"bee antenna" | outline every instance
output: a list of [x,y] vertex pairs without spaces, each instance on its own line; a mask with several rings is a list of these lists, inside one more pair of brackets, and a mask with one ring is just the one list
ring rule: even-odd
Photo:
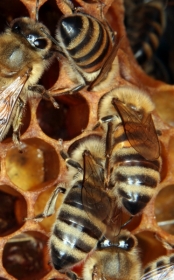
[[37,23],[39,19],[38,17],[40,16],[38,15],[39,13],[39,0],[36,0],[36,15],[35,19]]

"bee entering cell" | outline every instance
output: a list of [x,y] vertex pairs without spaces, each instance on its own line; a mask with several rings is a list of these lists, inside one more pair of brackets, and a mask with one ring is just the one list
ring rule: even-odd
[[20,280],[24,279],[28,280],[35,279],[40,279],[46,275],[52,268],[48,265],[49,259],[47,249],[47,237],[42,234],[38,232],[34,232],[26,232],[15,236],[8,241],[5,246],[3,252],[3,265],[9,274],[16,278]]
[[22,153],[19,153],[18,148],[14,147],[7,152],[6,162],[7,174],[11,181],[20,188],[27,191],[29,190],[31,191],[36,190],[42,188],[45,183],[51,183],[57,178],[59,170],[59,163],[57,154],[53,147],[42,140],[34,138],[22,141]]
[[50,105],[50,102],[46,102],[45,100],[41,100],[38,107],[37,112],[37,118],[39,125],[44,133],[50,137],[56,140],[60,138],[64,140],[70,140],[77,136],[81,134],[82,130],[86,128],[88,121],[89,113],[89,109],[88,105],[86,101],[83,97],[78,94],[71,95],[65,95],[55,98],[60,107],[59,110],[52,108],[52,105]]

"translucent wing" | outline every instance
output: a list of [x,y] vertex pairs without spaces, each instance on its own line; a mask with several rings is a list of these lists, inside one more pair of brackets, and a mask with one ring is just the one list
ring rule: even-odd
[[170,265],[162,266],[158,268],[148,272],[142,276],[141,280],[173,280],[174,278],[174,264]]
[[23,88],[28,78],[28,72],[21,76],[18,76],[11,84],[2,90],[1,88],[0,93],[0,139],[2,139],[6,130],[7,127],[10,121],[10,118],[12,114],[14,107]]
[[110,219],[106,222],[107,224],[107,239],[108,237],[113,244],[114,244],[116,239],[120,232],[122,224],[122,209],[117,207],[117,201],[116,199],[113,207],[112,214],[112,215]]
[[103,167],[96,163],[89,151],[85,151],[84,154],[84,174],[82,192],[82,200],[84,208],[91,220],[94,216],[96,217],[103,221],[108,219],[111,218],[111,214],[112,208],[113,203],[112,200],[108,194],[104,189],[104,179],[103,175],[104,175]]
[[118,99],[114,98],[113,100],[113,104],[118,112],[122,120],[124,127],[125,132],[130,143],[133,148],[146,159],[149,160],[154,160],[158,158],[160,153],[160,149],[159,142],[157,135],[151,115],[151,114],[147,115],[146,119],[145,120],[141,120],[136,112],[130,108],[126,106],[120,101]]

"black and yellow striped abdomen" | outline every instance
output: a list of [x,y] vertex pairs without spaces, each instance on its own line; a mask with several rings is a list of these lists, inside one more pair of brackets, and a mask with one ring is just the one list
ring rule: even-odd
[[160,42],[161,37],[164,31],[165,25],[165,9],[163,1],[149,1],[149,3],[143,3],[136,6],[133,10],[131,14],[127,13],[126,18],[127,32],[129,40],[135,56],[137,60],[140,64],[144,63],[152,57]]
[[91,220],[84,208],[82,201],[82,196],[81,192],[82,186],[82,181],[78,181],[71,189],[66,196],[64,201],[59,210],[56,222],[55,222],[50,240],[50,250],[52,262],[54,267],[58,270],[63,271],[77,264],[82,261],[86,258],[88,253],[96,247],[98,241],[103,235],[105,231],[106,226],[100,221],[95,217]]
[[142,278],[142,280],[155,279],[161,280],[164,279],[169,279],[167,280],[173,279],[174,275],[174,254],[171,254],[167,256],[162,256],[148,264],[147,265],[144,269],[144,274]]
[[78,14],[73,14],[66,17],[63,17],[59,24],[60,28],[60,37],[66,51],[68,55],[81,70],[87,73],[91,73],[100,70],[106,61],[112,49],[112,44],[113,44],[111,36],[108,30],[104,24],[93,17],[87,14],[77,13]]
[[147,160],[142,156],[132,147],[130,143],[127,138],[122,125],[116,129],[114,136],[114,146],[113,148],[111,162],[113,169],[111,177],[111,184],[113,187],[112,191],[115,196],[118,196],[120,205],[124,207],[131,215],[135,215],[139,213],[146,205],[149,202],[155,191],[155,189],[160,180],[161,157],[156,160],[152,161]]

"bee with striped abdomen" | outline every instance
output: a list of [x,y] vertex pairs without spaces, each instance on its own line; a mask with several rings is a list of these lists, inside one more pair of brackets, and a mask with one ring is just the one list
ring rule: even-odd
[[109,141],[108,141],[108,169],[111,174],[109,177],[110,181],[108,185],[111,188],[113,196],[117,197],[118,206],[122,206],[130,215],[135,215],[141,212],[152,197],[160,180],[161,159],[160,154],[160,147],[158,137],[154,125],[151,113],[154,109],[154,106],[152,102],[145,92],[137,88],[125,86],[121,86],[113,90],[106,94],[100,99],[98,107],[98,113],[99,121],[94,128],[95,128],[101,125],[108,136]]
[[[132,50],[137,61],[142,67],[147,74],[160,80],[169,81],[170,77],[163,56],[158,53],[157,50],[161,43],[162,37],[164,33],[166,26],[166,8],[167,0],[151,0],[147,1],[143,0],[134,1],[124,0],[125,12],[125,23],[127,34]],[[168,44],[164,43],[163,42],[165,50]]]
[[116,43],[115,32],[111,30],[111,29],[105,20],[100,21],[96,18],[88,14],[81,11],[75,10],[69,2],[69,5],[72,10],[72,15],[64,16],[59,20],[58,25],[56,32],[57,47],[58,51],[64,55],[68,60],[68,68],[67,72],[69,73],[70,77],[77,85],[69,91],[71,92],[75,92],[87,86],[88,86],[88,90],[92,89],[96,86],[104,87],[104,84],[109,84],[115,76],[116,67],[113,62],[117,52],[118,46]]
[[64,186],[58,186],[52,195],[45,208],[43,213],[35,218],[37,220],[49,216],[54,212],[56,200],[59,192],[65,192],[64,200],[58,211],[56,220],[53,226],[49,242],[51,261],[54,267],[62,273],[67,273],[69,277],[73,278],[71,270],[74,266],[85,260],[88,254],[96,248],[98,242],[106,232],[108,223],[114,230],[114,234],[121,229],[119,215],[117,221],[116,218],[112,221],[113,215],[118,214],[115,210],[116,200],[110,197],[104,188],[104,166],[105,144],[99,136],[95,135],[90,135],[75,142],[69,149],[69,154],[63,151],[60,152],[68,167]]
[[152,57],[154,52],[158,46],[165,27],[165,14],[164,16],[165,1],[161,0],[151,0],[147,2],[143,0],[141,0],[137,3],[127,0],[129,1],[124,1],[125,7],[126,7],[125,12],[125,22],[127,29],[127,35],[129,39],[130,43],[136,59],[141,64],[148,60]]

